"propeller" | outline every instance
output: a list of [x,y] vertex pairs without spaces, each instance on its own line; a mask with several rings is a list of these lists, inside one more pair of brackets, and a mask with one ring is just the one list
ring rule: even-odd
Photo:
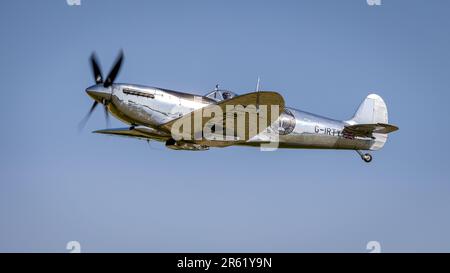
[[95,52],[93,53],[92,54],[90,58],[91,66],[91,67],[94,77],[96,84],[100,84],[103,83],[103,79],[100,67],[99,67],[97,59]]
[[104,87],[106,88],[112,85],[112,84],[117,76],[123,61],[123,52],[122,49],[119,53],[118,57],[116,59],[115,63],[113,67],[110,71],[104,83]]
[[96,102],[95,100],[89,111],[86,115],[80,122],[78,126],[78,130],[80,131],[83,130],[92,113],[98,104],[97,100]]
[[[121,50],[115,61],[113,65],[104,82],[103,79],[102,72],[97,59],[95,52],[91,54],[90,61],[91,67],[94,78],[97,85],[102,84],[104,88],[110,87],[114,82],[120,70],[124,57],[123,50]],[[84,118],[80,122],[78,128],[80,132],[85,126],[91,115],[97,106],[99,102],[95,100],[90,109]],[[106,101],[101,101],[104,106],[105,119],[107,127],[109,127],[109,114],[107,106],[108,102]]]

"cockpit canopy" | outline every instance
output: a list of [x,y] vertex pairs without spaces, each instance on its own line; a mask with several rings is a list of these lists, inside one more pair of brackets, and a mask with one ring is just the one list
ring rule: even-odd
[[214,100],[218,102],[219,101],[228,100],[238,95],[232,91],[220,89],[216,88],[215,90],[205,95],[205,96]]

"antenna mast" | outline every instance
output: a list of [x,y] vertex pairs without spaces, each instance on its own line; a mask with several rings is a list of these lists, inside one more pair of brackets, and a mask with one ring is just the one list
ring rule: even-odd
[[258,75],[256,89],[257,94],[256,103],[256,109],[258,113],[259,111],[259,92],[260,82],[260,78]]

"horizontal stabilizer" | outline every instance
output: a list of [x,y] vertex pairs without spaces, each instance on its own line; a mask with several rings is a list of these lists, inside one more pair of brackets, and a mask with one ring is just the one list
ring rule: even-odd
[[359,137],[369,137],[373,138],[373,134],[387,134],[395,131],[399,129],[398,127],[390,124],[378,123],[374,124],[363,124],[349,125],[344,127],[343,133],[349,135]]

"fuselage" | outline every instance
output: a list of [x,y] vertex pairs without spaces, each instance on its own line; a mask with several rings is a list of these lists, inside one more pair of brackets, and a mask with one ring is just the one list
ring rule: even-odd
[[[109,100],[107,104],[108,109],[115,117],[131,126],[143,125],[154,129],[163,136],[171,137],[168,132],[158,131],[161,125],[190,113],[195,110],[217,102],[217,100],[201,95],[197,95],[160,88],[131,84],[122,84],[118,83],[112,85],[108,90],[100,91],[96,94],[88,89],[88,93],[97,100],[103,96]],[[284,148],[299,148],[367,150],[374,144],[372,139],[349,138],[343,135],[344,126],[349,124],[345,121],[335,120],[292,108],[287,107],[278,119],[279,147]],[[264,140],[263,136],[258,135],[248,141],[238,145],[258,146]]]

